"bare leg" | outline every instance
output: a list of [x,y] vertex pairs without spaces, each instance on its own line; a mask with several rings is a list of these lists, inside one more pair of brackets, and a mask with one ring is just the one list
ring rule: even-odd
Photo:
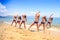
[[11,25],[12,27],[13,22],[13,20]]
[[39,31],[39,27],[37,23],[36,25],[37,27],[37,31]]
[[[12,25],[14,22],[14,20],[11,25],[12,27]],[[15,23],[15,28],[16,26],[16,21]]]
[[18,24],[20,28],[20,21]]
[[48,30],[49,27],[47,27],[49,24],[48,22],[46,25],[46,26]]
[[21,24],[22,23],[19,23],[19,28]]
[[26,26],[24,21],[24,27],[26,30]]
[[49,24],[49,27],[51,27],[51,24]]
[[47,22],[46,26],[46,28],[48,24]]
[[15,26],[16,28],[16,24],[17,24],[15,21]]
[[34,24],[33,22],[30,27],[27,29],[30,29]]
[[42,26],[41,25],[40,23],[38,27]]
[[43,29],[45,32],[45,24],[43,24]]
[[22,23],[21,21],[19,28],[21,28]]

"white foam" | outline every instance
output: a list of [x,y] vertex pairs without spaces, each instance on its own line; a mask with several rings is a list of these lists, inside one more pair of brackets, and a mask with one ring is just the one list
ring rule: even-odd
[[11,24],[11,22],[5,22],[3,23],[10,24]]
[[49,30],[56,31],[60,32],[60,30],[56,28],[49,28],[51,29],[46,29]]

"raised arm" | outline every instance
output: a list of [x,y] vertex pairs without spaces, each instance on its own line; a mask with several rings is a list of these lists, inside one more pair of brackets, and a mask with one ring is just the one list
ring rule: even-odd
[[53,12],[50,16],[51,18],[53,16]]

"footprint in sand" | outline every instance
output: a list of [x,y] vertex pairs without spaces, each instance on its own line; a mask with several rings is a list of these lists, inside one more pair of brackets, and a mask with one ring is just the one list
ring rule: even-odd
[[15,39],[12,37],[10,37],[10,39]]
[[45,39],[47,38],[43,38],[41,39]]
[[33,30],[27,29],[32,32],[36,32],[37,31]]
[[49,40],[51,39],[41,38],[44,39]]
[[51,39],[46,39],[49,40]]

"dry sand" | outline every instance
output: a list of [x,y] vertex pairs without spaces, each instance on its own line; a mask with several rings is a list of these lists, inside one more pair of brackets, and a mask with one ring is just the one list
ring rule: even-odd
[[[0,25],[0,40],[60,40],[60,30],[54,29],[56,28],[47,29],[46,28],[45,33],[41,28],[39,32],[34,32],[33,30],[33,32],[23,28],[21,29],[18,28],[5,23],[1,24]],[[28,27],[30,25],[27,25],[27,29]],[[34,30],[36,29],[32,28],[30,29],[34,29]],[[35,27],[35,26],[34,25],[34,27]]]

